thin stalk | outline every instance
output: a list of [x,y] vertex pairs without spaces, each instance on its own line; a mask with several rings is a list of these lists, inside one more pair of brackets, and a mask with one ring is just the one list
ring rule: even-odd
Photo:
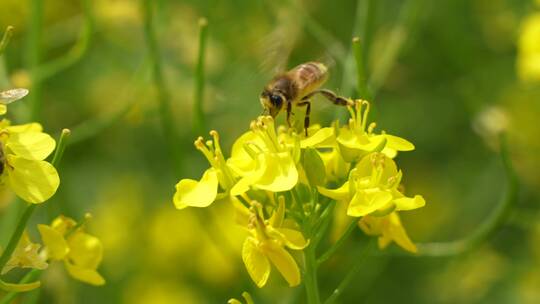
[[351,221],[351,222],[347,227],[345,231],[337,241],[324,253],[318,258],[317,262],[318,266],[330,258],[345,242],[349,237],[356,227],[357,227],[358,219],[355,219]]
[[397,22],[391,31],[385,48],[381,53],[377,62],[376,67],[371,75],[369,84],[374,98],[380,88],[383,84],[395,64],[404,44],[410,36],[413,29],[413,25],[418,13],[422,6],[423,2],[422,0],[409,0],[403,5]]
[[0,42],[0,56],[3,54],[12,36],[14,28],[13,26],[7,26],[7,27],[2,38]]
[[41,28],[43,16],[43,0],[30,0],[30,16],[28,40],[26,51],[27,51],[27,62],[30,73],[31,85],[31,89],[32,93],[28,95],[30,106],[30,121],[40,121],[42,103],[41,96],[41,80],[39,76],[39,66],[41,58],[41,38],[42,34]]
[[[19,220],[17,225],[5,249],[0,257],[0,269],[3,269],[6,264],[9,260],[18,243],[35,208],[36,208],[37,204],[28,204]],[[66,144],[66,140],[70,133],[65,128],[62,133],[56,150],[53,159],[51,163],[53,166],[57,167],[61,159]]]
[[509,153],[508,146],[505,136],[501,135],[499,139],[500,143],[500,154],[503,165],[507,183],[505,194],[498,205],[481,225],[472,233],[467,237],[455,241],[418,244],[418,256],[449,256],[459,254],[470,250],[476,247],[494,234],[498,227],[500,227],[508,217],[512,208],[517,202],[519,186],[517,176],[513,168]]
[[317,263],[315,255],[315,248],[314,244],[310,244],[305,251],[305,266],[304,283],[306,291],[307,299],[307,304],[321,304],[318,286],[317,275]]
[[205,57],[207,40],[208,24],[207,20],[204,18],[199,19],[199,40],[198,59],[195,73],[196,79],[195,83],[194,100],[194,131],[199,134],[205,133],[206,129],[206,122],[203,107],[204,98],[205,78]]
[[152,71],[153,83],[157,91],[159,105],[159,109],[163,131],[167,142],[169,152],[173,165],[176,174],[179,174],[181,170],[181,150],[179,149],[177,132],[175,127],[170,99],[170,95],[164,80],[160,56],[160,52],[156,37],[153,16],[153,5],[154,1],[150,0],[141,0],[144,17],[144,31],[145,39],[149,54],[151,67]]
[[67,53],[58,57],[57,59],[41,64],[39,68],[39,75],[38,77],[39,81],[43,81],[66,69],[79,61],[86,53],[89,47],[93,31],[93,17],[91,7],[89,0],[81,0],[84,17],[83,25],[77,41]]
[[[26,273],[24,277],[20,280],[19,284],[24,284],[32,282],[37,280],[41,274],[43,270],[33,269]],[[19,293],[15,292],[10,292],[6,294],[5,294],[3,298],[0,300],[0,304],[10,304],[16,297]]]
[[339,297],[352,281],[356,276],[361,269],[364,264],[366,257],[371,249],[373,242],[373,238],[362,248],[356,258],[356,262],[355,263],[343,279],[338,286],[324,303],[325,304],[330,304],[335,302],[338,297]]
[[352,40],[353,51],[356,64],[357,87],[358,95],[361,99],[370,100],[370,95],[368,92],[366,72],[365,57],[364,51],[364,47],[361,42],[359,37],[354,37]]
[[139,65],[131,78],[124,87],[120,96],[112,96],[113,99],[126,101],[121,107],[112,113],[101,115],[103,116],[94,117],[81,123],[73,128],[73,135],[70,139],[69,143],[70,145],[79,143],[92,138],[100,134],[122,119],[133,107],[137,98],[134,98],[136,92],[135,88],[140,87],[140,84],[148,78],[148,60],[146,57]]

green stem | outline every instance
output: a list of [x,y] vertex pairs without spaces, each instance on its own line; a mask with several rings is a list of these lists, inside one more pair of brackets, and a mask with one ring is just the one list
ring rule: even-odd
[[7,27],[2,38],[0,42],[0,56],[3,54],[12,36],[14,28],[13,26],[7,26]]
[[30,9],[30,19],[27,50],[28,68],[30,72],[31,84],[31,94],[28,95],[30,106],[30,121],[39,121],[41,114],[41,80],[39,76],[39,66],[41,58],[41,27],[43,16],[43,0],[31,0]]
[[413,24],[417,16],[417,12],[419,11],[423,4],[422,0],[409,0],[403,5],[397,22],[391,31],[385,48],[381,53],[377,62],[376,67],[371,75],[370,82],[371,93],[375,96],[389,74],[394,65],[403,46],[413,29]]
[[[0,257],[0,270],[3,269],[9,260],[19,241],[33,212],[37,205],[38,204],[28,204],[19,220],[17,225],[5,249]],[[61,159],[66,144],[66,140],[69,135],[69,130],[64,129],[60,138],[55,154],[51,163],[53,166],[57,167]]]
[[152,4],[156,1],[148,0],[142,0],[142,8],[144,15],[144,29],[145,39],[149,54],[153,80],[158,95],[159,109],[163,131],[168,145],[168,148],[173,165],[176,174],[179,174],[181,170],[181,150],[179,149],[177,132],[174,123],[170,99],[170,95],[166,86],[163,75],[159,49],[155,32],[153,17],[153,13]]
[[326,207],[317,221],[315,222],[314,227],[318,232],[317,233],[312,239],[312,245],[313,243],[316,249],[321,240],[326,233],[327,230],[330,222],[331,216],[335,207],[336,202],[334,201],[330,201],[329,206]]
[[352,41],[354,57],[355,57],[356,67],[357,85],[358,95],[361,99],[370,100],[370,94],[368,93],[366,73],[366,68],[364,58],[365,58],[364,49],[360,41],[360,37],[354,37]]
[[472,233],[467,237],[454,241],[448,242],[432,243],[418,244],[418,256],[449,256],[459,254],[471,250],[483,242],[492,235],[497,229],[507,218],[512,206],[516,204],[518,195],[519,183],[511,161],[505,136],[501,135],[499,139],[500,143],[500,149],[501,159],[504,167],[507,183],[505,194],[502,198],[501,201],[484,222]]
[[[36,269],[32,269],[32,270],[26,273],[24,277],[20,280],[19,284],[24,284],[32,282],[37,280],[43,271]],[[5,294],[1,300],[0,299],[0,304],[10,304],[16,297],[19,293],[15,292],[8,292],[10,293]]]
[[77,41],[69,51],[64,55],[59,56],[57,59],[44,63],[39,66],[39,75],[38,77],[39,81],[43,81],[66,69],[79,61],[84,56],[88,49],[93,31],[93,20],[91,7],[89,0],[82,0],[82,8],[84,16],[84,23]]
[[134,73],[130,81],[126,82],[126,86],[122,89],[123,93],[118,96],[112,96],[116,100],[123,100],[124,104],[118,109],[112,113],[104,114],[102,116],[94,117],[82,122],[73,128],[73,135],[69,142],[70,145],[79,143],[92,138],[96,136],[122,119],[132,108],[137,100],[135,97],[135,88],[139,88],[141,83],[148,78],[147,68],[148,66],[148,59],[145,58]]
[[67,145],[67,140],[71,134],[71,131],[68,129],[63,129],[61,133],[59,141],[52,160],[51,163],[53,166],[57,167],[59,163],[63,156],[63,154]]
[[306,291],[307,299],[307,304],[321,304],[320,298],[317,279],[317,263],[315,255],[315,244],[310,244],[305,251],[305,267],[304,282]]
[[34,210],[37,205],[35,204],[28,204],[19,220],[15,230],[12,235],[5,249],[0,257],[0,269],[3,269],[9,260],[19,241],[26,227],[26,225],[30,218]]
[[207,37],[208,21],[204,18],[199,19],[199,42],[198,59],[196,69],[196,76],[194,98],[194,131],[199,134],[205,133],[206,129],[206,124],[204,112],[203,107],[204,98],[205,76],[205,69],[204,71],[205,61],[206,45]]
[[317,262],[318,266],[330,258],[345,242],[349,237],[356,227],[357,227],[358,219],[355,219],[351,221],[351,222],[348,226],[345,231],[337,241],[323,254],[318,258]]
[[339,297],[352,281],[356,277],[357,273],[361,270],[364,263],[366,257],[371,249],[373,242],[373,238],[361,249],[359,254],[356,257],[356,261],[355,263],[343,279],[338,286],[324,303],[325,304],[330,304],[335,302],[338,297]]

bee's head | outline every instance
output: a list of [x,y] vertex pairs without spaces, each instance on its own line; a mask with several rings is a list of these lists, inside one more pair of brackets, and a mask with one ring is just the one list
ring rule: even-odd
[[260,100],[261,104],[264,109],[264,113],[266,113],[272,116],[272,117],[276,117],[277,115],[280,111],[285,101],[284,95],[278,92],[271,92],[267,90],[265,90],[261,93],[260,98]]

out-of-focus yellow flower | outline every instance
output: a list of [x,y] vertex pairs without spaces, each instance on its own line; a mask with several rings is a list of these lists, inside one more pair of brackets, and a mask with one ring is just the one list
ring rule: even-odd
[[328,189],[323,187],[319,187],[319,192],[323,195],[338,201],[344,201],[348,203],[347,215],[355,217],[359,217],[371,214],[382,216],[394,211],[417,209],[425,205],[425,201],[422,196],[416,195],[412,198],[407,197],[398,190],[402,176],[402,172],[397,170],[397,166],[393,160],[382,153],[375,152],[364,157],[350,173],[349,180],[337,189]]
[[[243,291],[242,296],[244,299],[246,304],[254,304],[254,302],[251,296],[248,292],[244,292]],[[238,300],[234,298],[230,299],[229,299],[227,303],[230,304],[242,304],[242,301]]]
[[101,262],[103,253],[102,245],[100,240],[94,236],[87,234],[84,230],[83,223],[79,224],[69,217],[59,216],[54,220],[50,226],[39,224],[38,228],[44,244],[47,257],[52,260],[64,261],[64,264],[69,274],[76,279],[92,285],[101,285],[105,284],[105,280],[96,270]]
[[42,245],[31,242],[27,232],[25,231],[22,236],[10,259],[4,267],[1,272],[2,275],[8,272],[14,268],[24,268],[43,269],[47,268],[48,265],[44,256],[39,254],[39,250]]
[[364,156],[374,151],[378,151],[380,146],[385,148],[381,151],[393,159],[396,156],[398,151],[409,151],[414,150],[414,145],[405,139],[395,136],[387,134],[374,134],[373,131],[376,125],[375,123],[371,123],[368,127],[367,123],[370,105],[368,101],[356,101],[354,107],[348,107],[351,117],[347,126],[339,128],[337,139],[337,143],[344,159],[348,162],[358,161]]
[[284,219],[284,200],[280,200],[279,205],[273,216],[268,221],[264,220],[260,203],[254,202],[249,219],[248,231],[252,234],[245,241],[243,246],[242,253],[243,260],[250,276],[258,287],[263,287],[266,283],[269,277],[271,269],[270,262],[275,266],[291,287],[300,284],[301,279],[299,269],[297,263],[285,247],[294,250],[303,250],[308,244],[301,232],[294,229],[281,227]]
[[24,200],[30,203],[41,203],[49,199],[56,191],[60,182],[58,174],[55,168],[49,163],[43,160],[55,150],[55,141],[50,135],[43,133],[41,125],[37,123],[11,126],[8,120],[2,120],[0,123],[0,181],[5,184]]
[[524,81],[532,82],[536,82],[540,81],[540,13],[534,13],[525,19],[522,25],[518,43],[518,49],[517,68],[519,77]]
[[366,234],[374,236],[379,236],[378,241],[379,248],[383,249],[387,247],[392,241],[395,242],[404,249],[411,252],[416,253],[417,249],[414,243],[410,239],[401,223],[400,219],[397,212],[391,212],[391,213],[381,217],[373,216],[369,215],[362,217],[358,223],[359,226]]
[[[210,133],[214,141],[209,140],[205,144],[200,136],[195,142],[195,147],[202,152],[212,167],[205,171],[201,179],[198,181],[190,179],[183,179],[178,182],[176,186],[176,192],[173,198],[174,203],[177,209],[183,209],[187,207],[207,207],[220,197],[224,197],[229,190],[231,189],[235,182],[232,172],[226,162],[220,145],[218,132],[212,130]],[[225,191],[218,196],[219,187]]]

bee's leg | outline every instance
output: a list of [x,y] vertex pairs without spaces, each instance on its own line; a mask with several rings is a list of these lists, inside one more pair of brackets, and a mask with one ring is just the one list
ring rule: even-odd
[[333,92],[329,90],[325,89],[321,89],[314,91],[302,99],[306,99],[318,93],[322,95],[327,99],[336,105],[348,106],[352,105],[350,101],[348,99],[341,97],[337,95]]
[[306,106],[306,111],[304,121],[304,127],[305,135],[307,138],[308,134],[308,129],[310,124],[310,120],[311,102],[305,98],[301,100],[305,100],[305,101],[298,103],[297,106]]
[[291,116],[292,108],[292,103],[288,101],[287,100],[286,117],[287,123],[289,128],[291,127],[290,116]]

